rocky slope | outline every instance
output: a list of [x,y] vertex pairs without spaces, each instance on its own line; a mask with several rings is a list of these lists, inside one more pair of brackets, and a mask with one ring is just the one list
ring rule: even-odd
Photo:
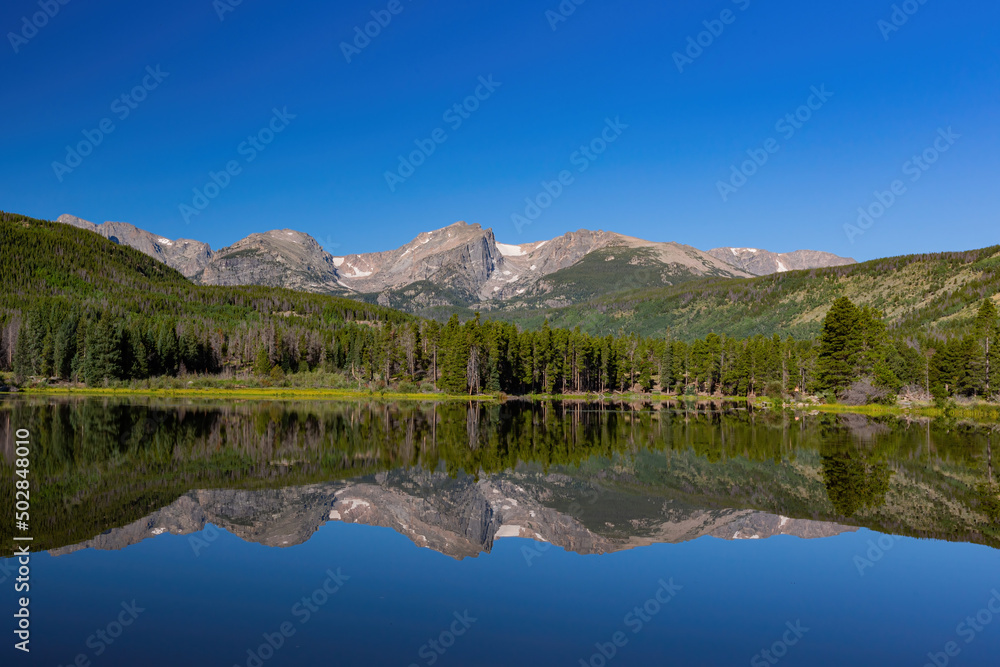
[[[704,276],[745,277],[749,274],[692,247],[674,243],[654,243],[610,232],[581,230],[548,240],[516,245],[499,243],[490,228],[485,230],[479,225],[460,222],[443,229],[421,234],[409,244],[392,251],[334,258],[341,273],[341,284],[360,294],[376,295],[379,304],[408,310],[437,306],[485,306],[489,308],[507,302],[520,302],[524,305],[535,297],[543,297],[549,305],[574,302],[603,293],[609,284],[621,288],[667,284]],[[622,247],[620,262],[614,266],[618,278],[611,283],[576,275],[570,278],[558,274],[578,265],[596,251]],[[643,249],[651,261],[634,261],[634,249]],[[604,261],[613,261],[617,258],[611,253]]]
[[301,291],[327,293],[342,293],[347,290],[338,282],[338,272],[333,257],[322,248],[314,238],[301,232],[286,229],[251,235],[226,248],[219,250],[201,272],[192,278],[204,285],[258,285],[288,288]]
[[777,253],[754,248],[740,248],[725,247],[709,250],[708,254],[755,276],[761,276],[798,270],[850,265],[856,263],[855,259],[842,257],[826,252],[807,250],[800,250],[788,253]]
[[[340,271],[341,284],[359,294],[381,294],[419,283],[430,283],[437,291],[453,293],[455,299],[469,303],[492,298],[488,286],[504,273],[505,262],[492,230],[460,222],[438,230],[423,233],[407,244],[394,250],[374,253],[349,255],[335,258],[334,262]],[[441,299],[424,298],[420,305],[436,305]],[[391,297],[385,296],[379,300],[385,304]]]
[[215,253],[207,244],[183,239],[169,240],[126,223],[108,222],[98,225],[64,214],[58,221],[87,229],[119,243],[129,245],[174,268],[193,281],[205,285],[264,285],[327,294],[353,294],[362,299],[413,312],[436,308],[514,309],[567,306],[607,294],[644,288],[670,286],[703,277],[734,278],[795,269],[822,267],[854,262],[825,253],[803,251],[781,255],[753,249],[717,249],[708,253],[677,243],[652,242],[605,231],[578,230],[553,239],[515,245],[498,242],[492,229],[462,222],[421,234],[398,249],[333,257],[308,234],[286,229],[251,235]]
[[213,254],[208,244],[185,239],[172,240],[149,232],[124,222],[107,222],[98,225],[71,215],[61,215],[57,221],[100,234],[116,243],[132,247],[170,266],[189,278],[196,276],[212,261]]

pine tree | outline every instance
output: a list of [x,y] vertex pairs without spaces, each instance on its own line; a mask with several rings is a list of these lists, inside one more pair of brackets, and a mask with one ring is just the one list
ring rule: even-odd
[[111,379],[118,379],[122,377],[120,366],[121,355],[119,335],[108,313],[105,313],[96,325],[89,330],[86,346],[87,350],[83,373],[85,381],[89,386],[98,386]]
[[659,359],[659,380],[661,391],[665,393],[669,393],[673,391],[675,383],[673,372],[673,345],[669,337],[669,331],[666,340],[661,349]]
[[443,360],[441,371],[441,388],[448,393],[466,393],[468,386],[466,375],[468,360],[468,344],[464,333],[461,328],[457,315],[453,315],[449,320],[442,333]]
[[20,383],[32,374],[32,369],[30,348],[29,344],[28,327],[26,323],[22,323],[16,335],[16,341],[14,346],[13,369],[16,381]]
[[77,352],[77,335],[78,317],[74,315],[65,319],[60,326],[54,342],[54,374],[63,379],[71,379],[72,373],[73,359]]
[[253,368],[253,373],[259,377],[264,377],[268,376],[272,369],[272,366],[269,354],[265,346],[260,346],[255,356]]
[[173,326],[169,323],[165,323],[160,326],[158,334],[156,347],[158,357],[165,373],[169,375],[176,375],[177,373],[180,361],[179,350],[179,343]]
[[[858,309],[858,316],[854,341],[857,351],[854,373],[855,378],[867,377],[879,375],[884,377],[886,373],[885,361],[889,346],[888,335],[883,313],[867,306]],[[881,366],[880,373],[876,374],[876,368]],[[895,379],[887,378],[890,383],[894,383]]]
[[859,345],[858,336],[859,310],[846,296],[836,300],[824,321],[820,341],[818,364],[819,382],[825,388],[838,392],[848,386],[855,378],[854,374]]
[[136,329],[130,329],[127,336],[128,362],[127,366],[123,362],[123,369],[130,378],[137,379],[146,379],[149,375],[148,352],[142,334]]
[[38,366],[40,375],[47,378],[53,376],[54,365],[53,361],[54,355],[54,339],[51,331],[47,331],[42,339],[39,352],[40,354]]
[[998,334],[998,315],[996,306],[991,299],[985,299],[981,305],[974,323],[973,334],[975,338],[974,353],[970,371],[975,378],[974,382],[978,391],[988,398],[997,390],[997,376],[1000,371],[998,364],[998,353],[1000,349],[997,338]]

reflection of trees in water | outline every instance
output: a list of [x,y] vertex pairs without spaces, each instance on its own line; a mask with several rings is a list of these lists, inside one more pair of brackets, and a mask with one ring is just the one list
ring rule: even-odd
[[885,461],[873,460],[853,447],[842,447],[830,453],[822,453],[822,474],[829,498],[835,510],[843,517],[850,518],[860,511],[877,509],[885,504],[892,472]]
[[[854,459],[871,450],[881,460],[927,456],[932,427],[911,430],[905,422],[827,415],[803,418],[775,411],[758,413],[721,405],[672,410],[660,404],[552,403],[427,403],[241,402],[207,403],[104,399],[0,402],[0,438],[14,423],[31,430],[36,446],[33,464],[40,472],[58,476],[86,467],[131,462],[143,467],[240,460],[244,469],[262,474],[276,462],[293,463],[299,470],[373,472],[410,465],[470,472],[497,472],[526,462],[546,466],[578,463],[595,456],[612,457],[644,450],[690,450],[714,463],[740,457],[755,461],[791,459],[804,450],[827,452],[832,443],[859,445],[829,463],[831,480],[873,477],[878,471],[870,461],[859,467]],[[984,433],[953,425],[933,432],[933,456],[980,466],[984,449],[990,447]],[[987,476],[993,481],[990,461]]]
[[985,459],[986,457],[987,478],[986,482],[982,483],[977,486],[978,498],[983,511],[993,523],[1000,524],[1000,491],[994,483],[993,474],[992,445],[992,439],[997,430],[992,430],[987,434]]
[[994,427],[989,430],[986,435],[986,453],[985,453],[987,472],[987,484],[992,487],[993,483],[993,466],[992,443],[993,438],[1000,428]]
[[[508,402],[504,404],[235,401],[224,402],[170,401],[151,399],[19,399],[0,401],[0,442],[10,442],[13,425],[31,430],[33,443],[32,469],[45,493],[35,502],[48,531],[86,539],[114,524],[121,525],[140,518],[195,488],[249,488],[289,486],[365,475],[414,466],[456,474],[498,473],[528,463],[542,468],[588,465],[588,471],[607,471],[612,464],[637,475],[630,463],[639,452],[689,452],[714,466],[735,460],[779,463],[817,451],[829,499],[844,518],[884,505],[891,473],[888,461],[921,461],[914,473],[923,477],[926,456],[963,469],[981,471],[982,489],[958,487],[950,478],[927,473],[925,481],[976,510],[1000,516],[992,478],[991,443],[981,430],[953,423],[915,428],[897,420],[795,415],[778,411],[752,412],[727,404],[684,405],[681,410],[657,403]],[[651,470],[643,483],[662,483],[662,471]],[[733,476],[754,468],[741,464],[727,472]],[[13,464],[4,448],[0,469]],[[988,453],[986,471],[981,467],[984,449]],[[0,487],[0,505],[8,491]]]
[[893,473],[886,460],[901,453],[900,445],[906,434],[906,429],[897,423],[874,420],[859,414],[842,414],[827,423],[824,430],[825,436],[820,448],[821,456],[821,471],[828,497],[836,512],[842,517],[849,518],[864,510],[875,510],[885,505],[891,477]]

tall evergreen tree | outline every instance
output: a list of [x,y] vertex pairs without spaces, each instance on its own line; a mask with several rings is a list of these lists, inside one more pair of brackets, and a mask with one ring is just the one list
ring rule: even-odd
[[973,377],[977,393],[987,396],[992,396],[998,388],[998,376],[1000,376],[1000,347],[997,337],[1000,332],[998,320],[997,308],[991,299],[985,299],[981,305],[974,323],[973,335],[975,339],[973,350],[973,356],[970,360],[970,372]]
[[835,301],[823,323],[818,358],[818,373],[821,386],[834,391],[839,391],[847,387],[853,380],[858,350],[858,331],[859,311],[852,301],[844,296]]
[[110,315],[106,313],[88,333],[86,345],[87,350],[84,365],[84,379],[89,386],[100,386],[105,380],[118,379],[122,377],[120,366],[121,356],[119,334],[111,319]]
[[450,393],[466,393],[468,386],[466,375],[468,359],[468,344],[465,333],[462,329],[457,315],[453,315],[449,320],[442,333],[442,343],[445,351],[441,371],[441,380],[440,385],[443,390]]

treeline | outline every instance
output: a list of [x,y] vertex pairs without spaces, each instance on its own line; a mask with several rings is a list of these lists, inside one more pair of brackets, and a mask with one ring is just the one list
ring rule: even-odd
[[1000,353],[997,311],[991,300],[984,302],[967,335],[943,340],[892,339],[880,313],[840,298],[831,308],[817,342],[758,336],[742,340],[713,334],[694,342],[623,335],[597,338],[584,333],[543,326],[539,331],[521,331],[513,324],[483,320],[478,316],[462,324],[455,316],[445,324],[424,320],[319,323],[312,319],[281,315],[262,323],[229,325],[203,318],[190,321],[132,315],[113,311],[81,310],[58,300],[47,300],[28,312],[16,335],[11,367],[18,377],[44,377],[99,386],[109,380],[140,380],[163,375],[216,374],[269,376],[320,370],[342,373],[359,382],[389,386],[403,382],[432,384],[435,389],[453,393],[563,394],[589,392],[654,392],[742,396],[826,392],[858,402],[891,401],[907,385],[938,396],[992,396],[1000,385]]
[[548,325],[527,332],[508,322],[485,321],[477,315],[462,323],[456,315],[445,324],[350,300],[265,287],[198,287],[152,258],[80,229],[3,214],[0,222],[0,371],[13,371],[19,381],[31,377],[100,385],[110,382],[193,375],[282,378],[284,374],[320,371],[339,373],[357,386],[386,387],[408,383],[451,393],[564,394],[577,393],[654,392],[740,396],[821,393],[852,402],[890,402],[906,387],[942,397],[957,395],[992,397],[1000,384],[1000,352],[997,311],[991,299],[983,301],[975,320],[947,328],[948,334],[893,335],[880,312],[842,298],[833,303],[817,341],[758,335],[741,339],[713,333],[692,342],[662,336],[646,337],[623,331],[605,337]]
[[19,379],[33,377],[82,382],[95,387],[114,380],[141,380],[164,375],[221,374],[271,377],[318,370],[338,372],[365,384],[429,383],[446,393],[555,393],[651,391],[753,394],[774,381],[791,390],[813,377],[815,364],[810,343],[759,337],[742,341],[713,335],[695,344],[625,335],[596,338],[580,332],[544,327],[537,331],[521,331],[512,324],[474,318],[462,324],[455,315],[445,325],[429,320],[318,323],[294,316],[275,317],[263,323],[229,325],[202,317],[184,321],[166,317],[149,317],[112,310],[80,309],[61,300],[47,300],[23,314],[21,322],[10,320],[4,340],[14,340],[10,367]]

